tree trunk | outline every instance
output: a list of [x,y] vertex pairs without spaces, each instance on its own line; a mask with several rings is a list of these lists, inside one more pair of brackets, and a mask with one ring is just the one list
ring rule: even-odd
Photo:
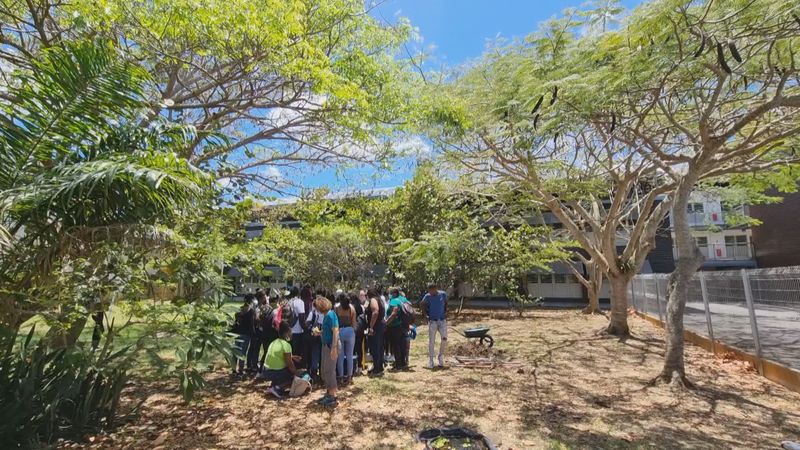
[[627,320],[628,316],[628,294],[630,277],[626,276],[616,276],[609,274],[609,280],[611,295],[611,308],[610,321],[606,331],[609,334],[622,337],[629,336],[630,333]]
[[599,303],[600,288],[596,282],[592,282],[591,285],[586,287],[589,304],[581,311],[585,314],[602,314]]
[[666,349],[663,369],[656,380],[685,386],[690,384],[686,378],[684,356],[684,325],[683,320],[690,284],[693,276],[702,264],[703,257],[692,236],[688,218],[687,207],[696,177],[690,172],[684,177],[684,183],[678,189],[673,206],[672,219],[678,258],[674,272],[671,274],[668,285],[668,300],[666,308]]
[[87,322],[88,316],[85,315],[74,320],[73,322],[59,326],[54,326],[49,329],[45,336],[45,339],[51,348],[69,348],[73,347],[79,338]]

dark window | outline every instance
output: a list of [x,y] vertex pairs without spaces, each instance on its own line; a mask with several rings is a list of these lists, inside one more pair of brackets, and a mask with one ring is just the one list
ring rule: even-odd
[[692,213],[703,213],[704,211],[704,207],[703,203],[689,203],[687,206],[687,212]]
[[565,278],[567,278],[566,274],[555,274],[553,275],[555,283],[559,284],[563,284],[566,283],[567,279]]
[[544,284],[550,284],[554,281],[552,279],[552,274],[544,274],[540,275],[540,282]]
[[725,236],[725,244],[729,246],[738,245],[747,245],[747,236],[745,235],[737,235],[733,236]]

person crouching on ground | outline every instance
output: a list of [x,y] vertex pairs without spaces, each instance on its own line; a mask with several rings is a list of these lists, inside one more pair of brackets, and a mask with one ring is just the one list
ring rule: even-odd
[[336,365],[338,355],[339,337],[339,323],[337,315],[332,309],[332,304],[327,298],[319,297],[313,302],[317,310],[324,315],[321,333],[322,348],[321,361],[321,376],[326,388],[326,394],[320,399],[319,403],[324,406],[334,406],[337,402],[336,396],[337,392]]
[[272,382],[269,392],[277,398],[282,398],[286,395],[286,391],[291,385],[297,370],[294,363],[300,357],[292,356],[292,350],[290,342],[292,337],[292,328],[288,323],[282,321],[279,326],[279,338],[274,340],[270,345],[267,351],[266,364],[264,373],[264,377]]

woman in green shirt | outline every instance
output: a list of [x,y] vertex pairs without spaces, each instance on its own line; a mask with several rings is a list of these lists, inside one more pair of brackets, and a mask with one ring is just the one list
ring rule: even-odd
[[278,398],[283,398],[286,393],[285,390],[291,386],[296,370],[294,363],[300,356],[292,356],[292,348],[290,343],[292,336],[292,328],[287,322],[281,321],[279,328],[279,338],[273,341],[270,345],[267,351],[264,377],[272,382],[269,392]]

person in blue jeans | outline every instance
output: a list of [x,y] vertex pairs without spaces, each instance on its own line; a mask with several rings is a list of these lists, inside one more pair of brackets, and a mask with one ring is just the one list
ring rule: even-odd
[[351,305],[349,296],[343,292],[336,295],[337,306],[334,309],[338,319],[339,325],[339,340],[341,344],[337,362],[337,372],[339,376],[339,384],[346,385],[351,381],[354,369],[354,350],[356,338],[355,334],[356,316],[356,311],[353,305]]

